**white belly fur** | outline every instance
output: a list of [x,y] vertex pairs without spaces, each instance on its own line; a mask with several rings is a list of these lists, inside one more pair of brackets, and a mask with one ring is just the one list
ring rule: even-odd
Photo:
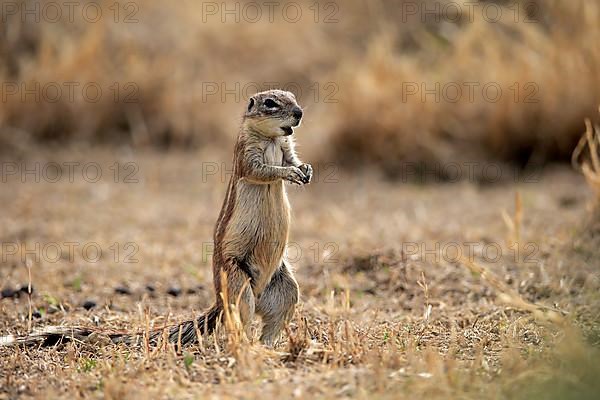
[[264,154],[264,160],[266,164],[276,166],[283,166],[283,152],[281,146],[276,139],[268,144]]
[[[255,184],[242,179],[237,181],[237,186],[234,212],[226,231],[224,241],[224,252],[239,259],[244,259],[249,263],[251,268],[257,275],[254,287],[255,295],[260,294],[277,268],[281,265],[288,238],[288,234],[290,219],[290,207],[283,181],[279,181],[271,184]],[[265,151],[265,164],[283,166],[283,152],[277,143],[270,144]]]

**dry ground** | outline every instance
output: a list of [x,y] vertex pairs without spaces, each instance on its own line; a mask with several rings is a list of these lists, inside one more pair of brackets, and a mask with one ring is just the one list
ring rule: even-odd
[[[301,306],[287,335],[274,350],[258,345],[256,328],[249,344],[233,340],[224,333],[178,355],[171,349],[135,349],[74,342],[51,349],[0,349],[0,398],[34,397],[179,398],[346,398],[593,398],[599,393],[597,357],[600,342],[597,249],[588,203],[592,197],[581,176],[564,166],[524,175],[506,170],[500,183],[482,185],[468,180],[451,184],[430,180],[424,183],[387,182],[375,174],[350,175],[331,165],[317,165],[316,183],[306,188],[291,187],[289,191],[294,214],[289,255],[295,267],[302,292]],[[223,166],[229,165],[229,150],[211,149],[196,153],[133,153],[123,150],[86,152],[73,149],[51,157],[58,162],[97,162],[104,176],[96,184],[85,181],[76,166],[72,183],[65,177],[59,183],[9,176],[0,188],[2,259],[0,274],[3,288],[15,288],[28,283],[28,271],[21,254],[12,255],[15,246],[30,253],[31,265],[33,329],[54,324],[80,324],[142,329],[148,321],[155,326],[186,318],[208,306],[212,299],[210,248],[212,230],[225,190]],[[29,299],[23,291],[19,297],[0,299],[0,334],[24,333],[28,330]],[[526,300],[557,309],[565,319],[553,324],[540,313],[527,313],[509,301],[513,289]],[[488,270],[483,276],[470,272],[456,257],[457,248],[474,248],[474,261]],[[122,168],[116,184],[111,166],[117,161]],[[42,169],[51,158],[42,152],[37,156]],[[102,249],[102,258],[94,262],[94,247]],[[60,260],[54,261],[56,245],[63,251]],[[93,309],[82,308],[86,300],[98,304]],[[131,171],[138,182],[123,182]],[[33,158],[17,166],[33,168]],[[180,287],[177,297],[166,293]],[[519,250],[509,242],[519,240]],[[116,292],[128,288],[129,295]]]

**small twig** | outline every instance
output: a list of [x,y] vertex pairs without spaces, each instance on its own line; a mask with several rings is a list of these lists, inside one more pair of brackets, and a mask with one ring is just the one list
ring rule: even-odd
[[502,282],[484,267],[465,257],[462,257],[461,264],[468,268],[472,273],[478,276],[484,281],[494,288],[498,293],[498,298],[502,301],[518,309],[532,313],[536,318],[556,323],[561,325],[565,322],[560,312],[549,307],[530,302],[522,298],[520,294]]
[[517,246],[520,246],[521,235],[522,213],[522,200],[520,192],[517,191],[515,194],[515,211],[514,216],[515,234],[515,238]]
[[424,303],[425,301],[424,308],[424,319],[425,323],[427,323],[431,314],[432,307],[429,301],[429,296],[428,285],[426,281],[425,275],[423,271],[421,271],[421,280],[417,282],[418,286],[423,290],[424,294]]
[[31,260],[27,259],[25,263],[28,271],[28,289],[27,293],[28,297],[28,333],[31,333],[32,329],[32,296],[32,285],[31,264]]

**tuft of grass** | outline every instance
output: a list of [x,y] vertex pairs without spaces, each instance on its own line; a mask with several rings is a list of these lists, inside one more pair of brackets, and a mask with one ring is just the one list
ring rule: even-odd
[[90,358],[82,358],[79,363],[79,371],[81,372],[88,373],[95,369],[97,365],[97,360]]
[[[580,140],[572,154],[572,164],[576,169],[580,169],[584,176],[589,187],[593,190],[596,195],[596,201],[600,200],[600,155],[598,147],[600,146],[600,127],[597,123],[593,125],[591,120],[589,118],[585,120],[586,131]],[[589,152],[589,161],[584,160],[579,164],[584,151],[587,148]]]
[[49,306],[58,307],[60,306],[60,302],[57,298],[50,294],[44,294],[44,297],[43,295],[44,300]]
[[185,368],[189,370],[194,361],[194,357],[193,355],[189,353],[185,353],[185,354],[183,358]]
[[79,292],[82,290],[83,279],[81,275],[82,274],[79,274],[72,280],[71,285],[74,291]]

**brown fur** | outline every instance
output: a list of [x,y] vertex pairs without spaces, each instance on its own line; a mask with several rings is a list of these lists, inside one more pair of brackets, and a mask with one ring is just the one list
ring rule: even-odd
[[[298,159],[295,153],[293,139],[279,128],[299,125],[299,118],[289,120],[294,113],[302,114],[293,95],[282,91],[269,91],[257,94],[251,99],[234,152],[233,172],[214,236],[215,249],[213,261],[215,288],[216,294],[222,291],[219,276],[224,272],[227,276],[228,299],[234,301],[240,299],[239,308],[242,322],[246,324],[251,321],[255,312],[263,317],[263,333],[260,340],[269,344],[276,340],[283,326],[291,316],[298,297],[298,286],[289,267],[284,260],[284,253],[288,240],[290,217],[290,208],[283,180],[300,184],[309,183],[312,173],[312,168]],[[267,99],[273,99],[279,106],[276,110],[263,109]],[[217,298],[217,307],[222,308],[221,299]],[[249,278],[250,286],[243,285]]]
[[[197,340],[197,331],[207,335],[214,330],[224,309],[222,293],[222,276],[226,277],[228,303],[237,305],[243,325],[247,326],[252,320],[256,312],[263,319],[262,343],[273,344],[278,338],[282,329],[292,316],[299,297],[299,289],[291,269],[283,258],[288,239],[290,219],[290,207],[283,181],[302,185],[310,182],[312,175],[312,166],[301,162],[295,154],[292,136],[293,128],[299,125],[302,113],[292,93],[278,90],[272,90],[255,94],[249,102],[234,151],[233,172],[214,232],[214,245],[213,268],[216,299],[214,305],[197,319],[171,327],[168,336],[171,343],[187,344]],[[48,345],[72,338],[88,338],[97,332],[105,334],[112,342],[132,344],[140,342],[141,336],[119,332],[115,333],[97,331],[93,329],[69,327],[50,327],[44,331],[22,338],[0,337],[0,345],[19,343],[40,343]],[[148,339],[155,344],[162,335],[162,331],[153,331]]]

